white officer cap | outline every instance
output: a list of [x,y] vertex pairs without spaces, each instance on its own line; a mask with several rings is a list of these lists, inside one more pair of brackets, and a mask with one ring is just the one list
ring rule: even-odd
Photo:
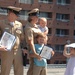
[[29,16],[39,16],[39,10],[40,9],[36,8],[34,9],[29,12],[28,13]]
[[75,48],[75,43],[71,43],[71,44],[65,46],[68,47]]
[[22,10],[22,8],[12,6],[8,6],[7,8],[8,10],[12,10],[18,12]]

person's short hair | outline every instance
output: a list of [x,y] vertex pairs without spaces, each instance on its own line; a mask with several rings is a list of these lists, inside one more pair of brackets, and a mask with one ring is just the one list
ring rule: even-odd
[[43,38],[47,38],[45,37],[47,36],[42,33],[38,33],[36,37],[37,38],[42,37]]
[[32,20],[30,16],[28,18],[28,22],[31,22]]

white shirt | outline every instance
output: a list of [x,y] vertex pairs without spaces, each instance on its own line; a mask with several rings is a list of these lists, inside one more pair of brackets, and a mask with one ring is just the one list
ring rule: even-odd
[[44,28],[39,25],[38,24],[38,28],[43,32],[48,31],[48,27],[46,25]]

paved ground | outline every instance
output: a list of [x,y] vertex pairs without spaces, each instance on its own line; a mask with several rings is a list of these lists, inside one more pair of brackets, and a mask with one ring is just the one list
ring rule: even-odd
[[[64,75],[65,70],[66,66],[67,65],[48,65],[47,71],[47,75]],[[24,75],[26,75],[26,73],[28,69],[28,67],[24,67]],[[13,72],[13,68],[11,68],[11,70],[10,75],[14,75]]]

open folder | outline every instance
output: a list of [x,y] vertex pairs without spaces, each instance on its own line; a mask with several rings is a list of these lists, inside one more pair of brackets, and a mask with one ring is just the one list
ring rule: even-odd
[[0,41],[0,45],[5,46],[7,50],[11,50],[13,47],[16,41],[16,37],[13,35],[7,32],[4,32]]
[[40,51],[40,55],[42,58],[49,59],[51,58],[51,54],[52,48],[48,47],[49,46],[44,46],[41,52]]

